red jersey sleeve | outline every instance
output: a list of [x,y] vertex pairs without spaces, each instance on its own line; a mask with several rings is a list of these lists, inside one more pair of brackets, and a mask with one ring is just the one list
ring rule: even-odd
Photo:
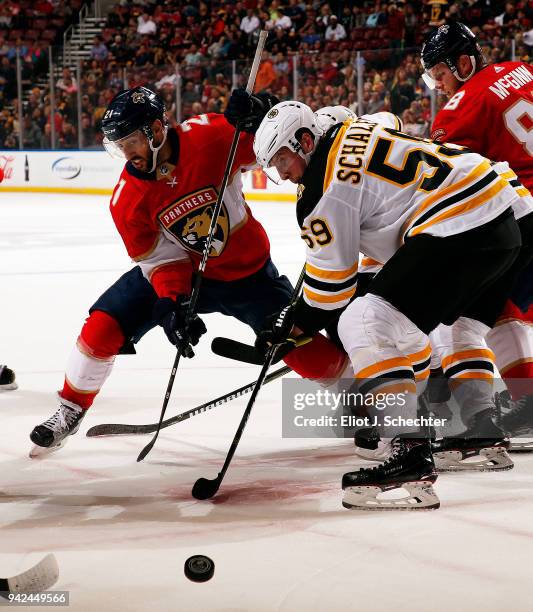
[[132,260],[138,261],[149,255],[157,245],[159,230],[148,208],[143,203],[146,187],[137,179],[133,177],[124,169],[111,197],[110,208],[111,214],[118,231]]

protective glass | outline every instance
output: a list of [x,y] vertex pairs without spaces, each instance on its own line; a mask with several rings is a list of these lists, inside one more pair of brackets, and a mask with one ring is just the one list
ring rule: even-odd
[[425,83],[430,90],[435,90],[437,86],[437,80],[442,77],[445,71],[449,69],[445,63],[442,62],[426,70],[422,73],[422,77]]
[[127,158],[128,153],[138,151],[139,148],[145,145],[146,141],[146,136],[140,129],[121,139],[114,141],[110,141],[106,138],[103,139],[103,144],[107,152],[114,158]]

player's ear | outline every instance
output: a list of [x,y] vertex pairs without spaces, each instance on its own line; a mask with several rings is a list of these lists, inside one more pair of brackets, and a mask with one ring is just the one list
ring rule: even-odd
[[157,118],[152,124],[151,128],[153,133],[155,137],[156,136],[162,133],[163,129],[163,125],[161,121]]
[[467,75],[471,74],[473,67],[471,59],[468,55],[464,54],[459,57],[457,61],[457,66],[460,77],[466,78]]
[[313,135],[307,131],[302,134],[300,141],[301,146],[302,144],[302,149],[305,154],[312,152],[314,148],[315,144]]

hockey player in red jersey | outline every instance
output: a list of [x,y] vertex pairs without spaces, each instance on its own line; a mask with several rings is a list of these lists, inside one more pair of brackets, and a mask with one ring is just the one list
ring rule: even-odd
[[[421,51],[421,60],[425,70],[423,77],[427,84],[445,94],[450,99],[438,113],[432,127],[431,137],[435,140],[460,144],[493,160],[508,163],[511,169],[509,176],[512,183],[514,171],[525,188],[533,190],[533,67],[523,62],[503,62],[488,66],[473,33],[463,24],[454,22],[440,27],[429,35]],[[515,400],[533,393],[527,379],[533,378],[533,267],[530,262],[516,282],[514,289],[496,325],[487,336],[488,343],[495,353],[497,366]],[[514,212],[521,229],[523,244],[531,243],[533,235],[533,216],[527,208],[520,213]],[[509,432],[518,427],[520,419],[516,410],[507,417]],[[524,397],[521,404],[523,417],[529,409]]]
[[[279,275],[270,258],[268,238],[264,229],[253,216],[242,195],[241,172],[255,165],[252,135],[264,115],[277,100],[268,94],[240,97],[238,93],[232,96],[226,112],[230,119],[235,105],[239,110],[242,130],[197,303],[197,313],[187,325],[185,319],[193,275],[201,258],[235,128],[221,114],[207,114],[192,118],[172,130],[167,127],[162,99],[147,88],[139,87],[117,94],[103,116],[104,144],[111,154],[123,157],[127,162],[111,197],[110,211],[129,255],[138,265],[124,275],[98,299],[91,309],[68,364],[58,410],[51,418],[34,428],[30,436],[35,445],[32,456],[60,448],[69,435],[76,432],[83,417],[111,371],[116,354],[125,352],[149,330],[159,323],[171,342],[180,348],[185,357],[194,355],[192,349],[206,329],[199,314],[217,312],[237,318],[258,333],[266,326],[266,320],[289,302],[293,290],[287,278]],[[285,359],[286,363],[303,376],[311,378],[333,378],[340,374],[346,363],[346,354],[324,337],[318,335],[310,343],[294,350]]]

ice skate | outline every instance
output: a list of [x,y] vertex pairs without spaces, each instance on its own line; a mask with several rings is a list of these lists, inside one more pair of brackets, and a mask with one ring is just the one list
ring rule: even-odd
[[[397,436],[392,440],[390,457],[383,463],[375,467],[362,469],[344,474],[342,481],[344,495],[342,503],[345,508],[368,510],[404,510],[435,509],[440,506],[440,502],[432,487],[437,477],[429,442],[423,439],[408,439]],[[384,495],[389,492],[399,492],[403,489],[408,492],[403,497]]]
[[476,414],[469,428],[459,436],[441,438],[432,442],[433,455],[437,471],[495,471],[512,469],[514,465],[506,451],[509,446],[509,442],[504,433],[492,420],[490,409]]
[[0,365],[0,391],[13,390],[18,388],[15,378],[15,372],[8,367],[4,365]]
[[525,396],[519,400],[513,401],[508,393],[502,393],[495,396],[495,400],[499,413],[499,425],[511,439],[510,441],[509,452],[533,452],[533,396]]
[[74,434],[78,431],[81,421],[85,415],[85,411],[77,405],[64,399],[60,399],[61,403],[59,409],[47,420],[34,428],[29,437],[35,445],[30,452],[30,457],[33,458],[43,456],[56,451],[63,447],[67,441],[69,436]]
[[355,451],[356,455],[364,459],[373,461],[384,462],[390,455],[392,451],[391,443],[391,439],[382,439],[379,434],[376,428],[372,427],[357,430],[354,437]]

